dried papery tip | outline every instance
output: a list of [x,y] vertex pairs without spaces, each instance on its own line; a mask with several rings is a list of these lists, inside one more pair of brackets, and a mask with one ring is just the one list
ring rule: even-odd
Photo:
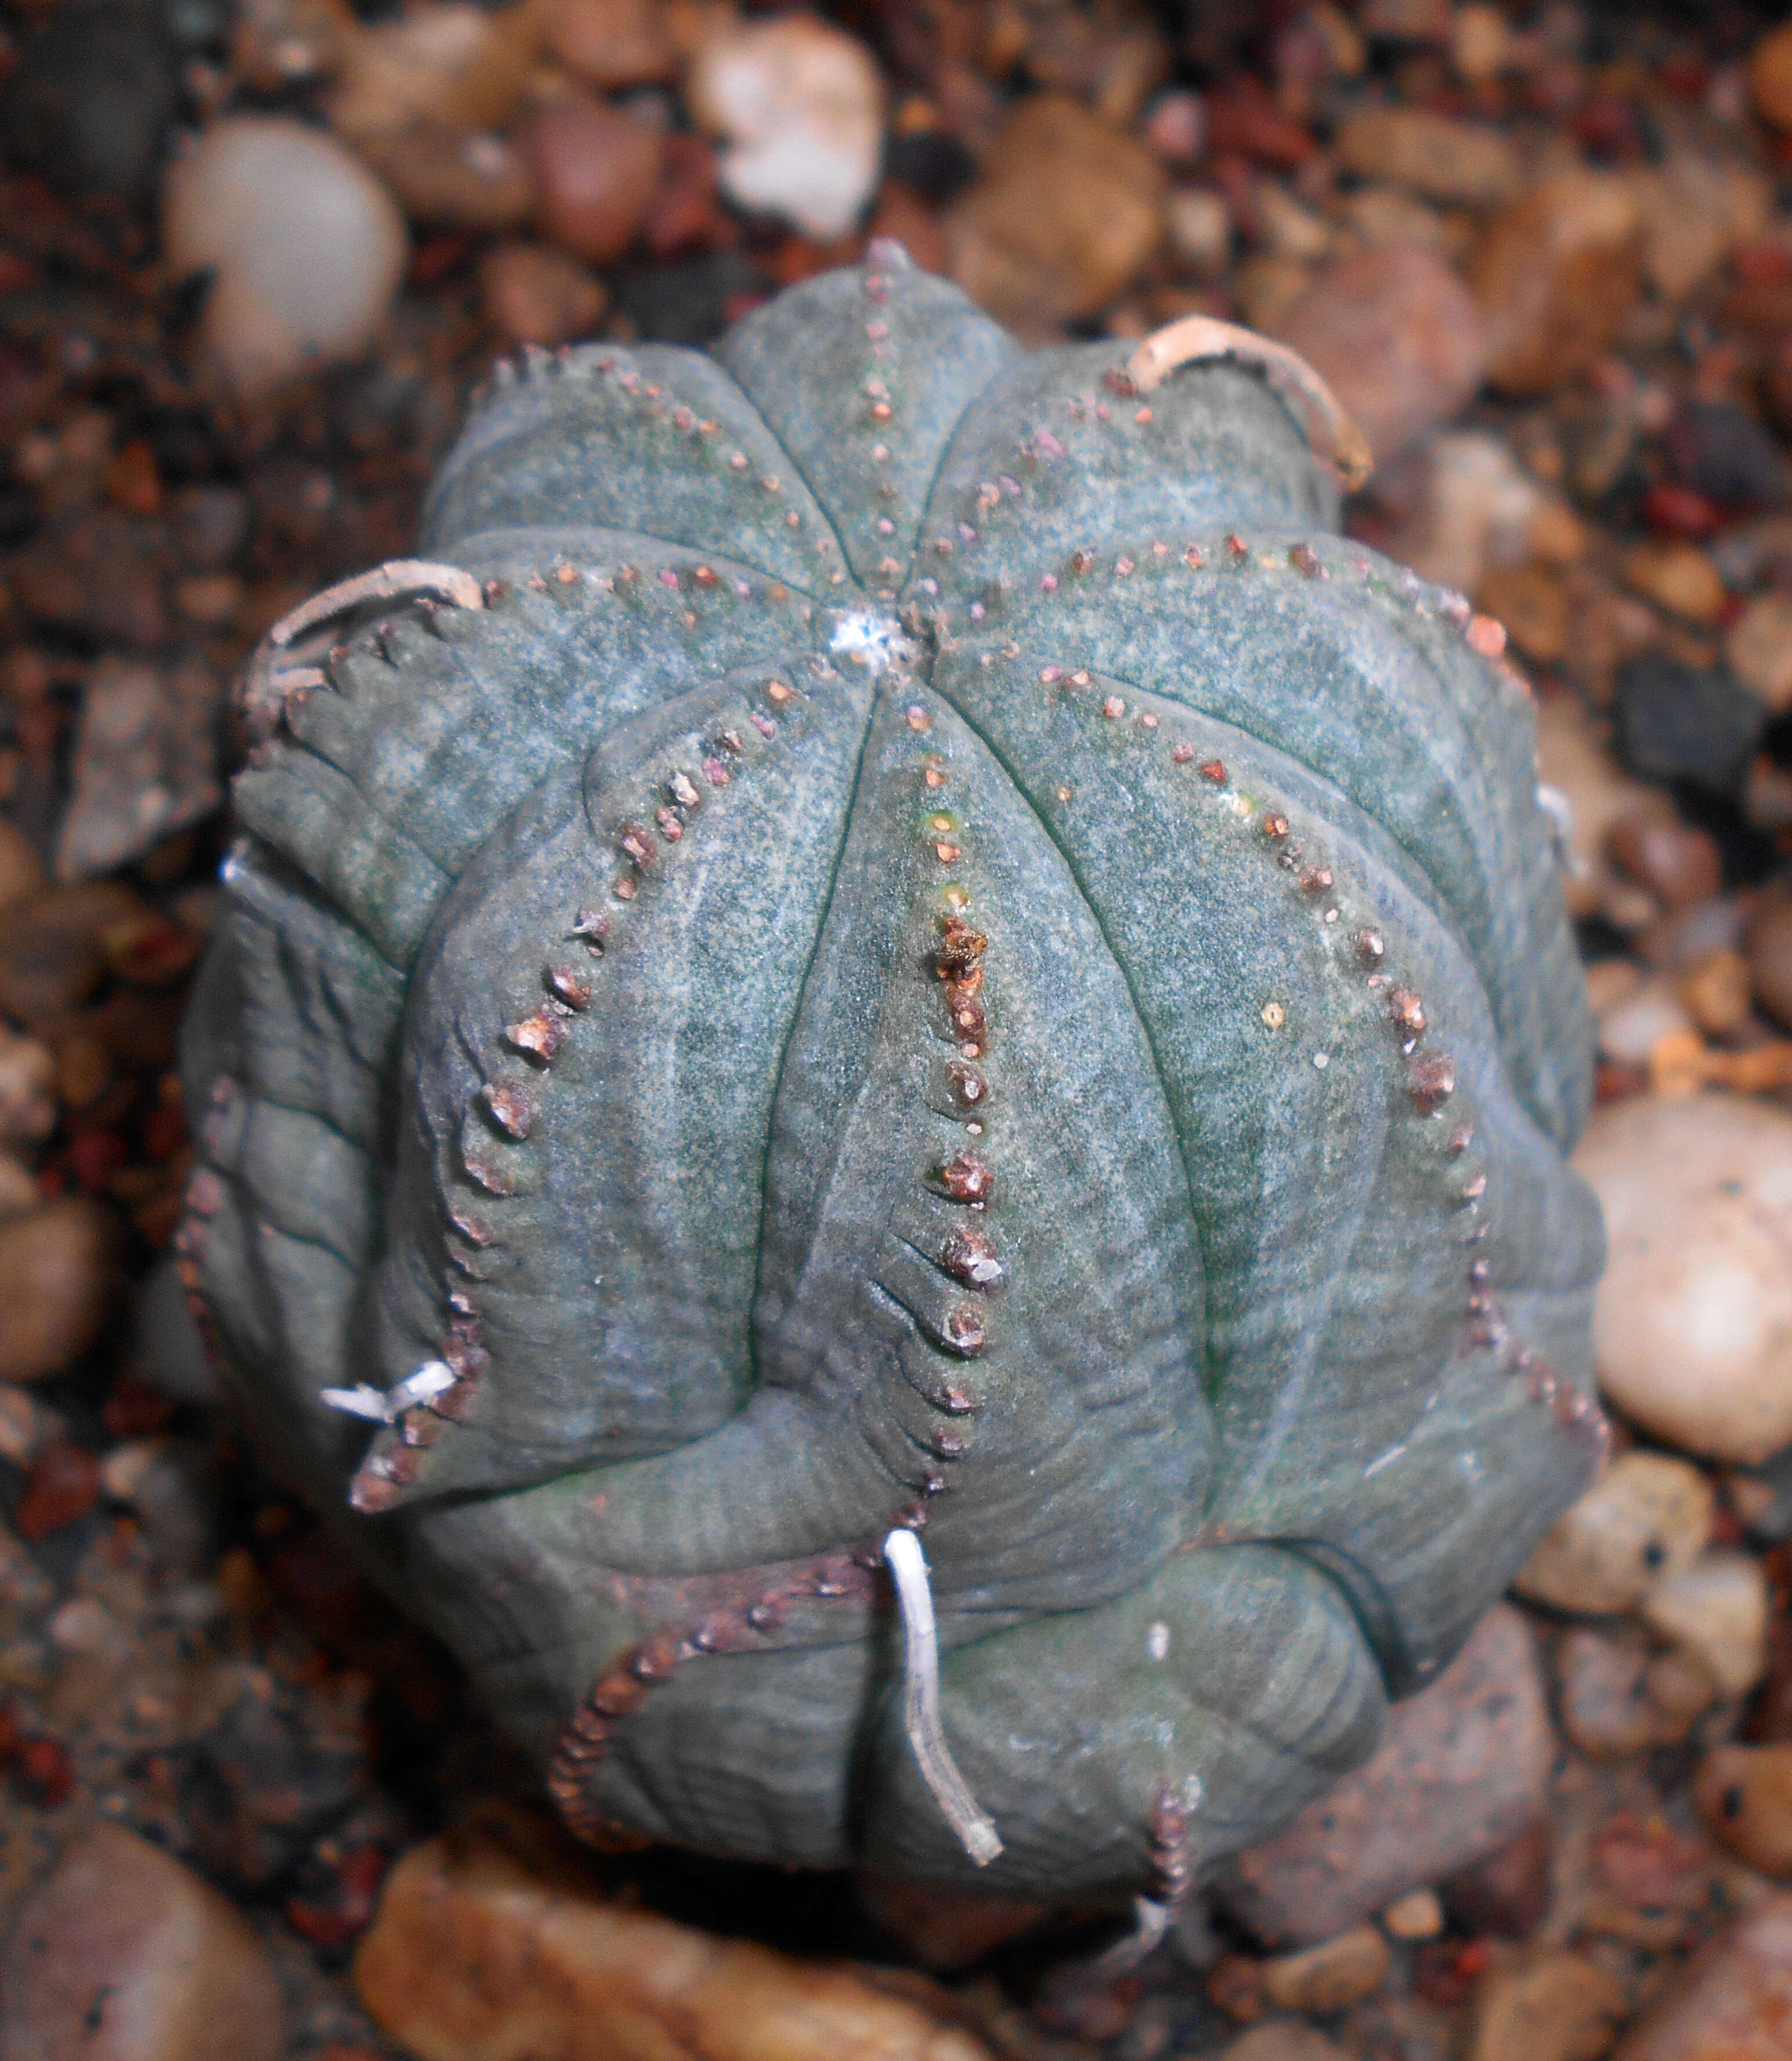
[[268,642],[278,648],[286,646],[308,630],[362,603],[420,594],[431,595],[458,606],[477,610],[485,606],[484,593],[477,580],[460,567],[420,560],[395,560],[335,585],[312,597],[279,619],[267,633]]
[[1138,1895],[1133,1900],[1133,1923],[1131,1929],[1100,1953],[1088,1965],[1089,1975],[1111,1983],[1131,1972],[1153,1951],[1166,1935],[1175,1915],[1170,1903]]
[[1262,370],[1273,389],[1299,407],[1311,447],[1335,466],[1347,489],[1353,490],[1367,479],[1374,462],[1369,445],[1323,381],[1305,360],[1288,347],[1238,326],[1197,314],[1170,323],[1146,338],[1128,362],[1125,372],[1140,393],[1149,392],[1185,364],[1225,359]]
[[980,1867],[990,1864],[1004,1850],[995,1824],[977,1804],[952,1758],[944,1735],[940,1707],[937,1640],[928,1573],[923,1550],[911,1530],[893,1530],[883,1542],[884,1559],[892,1574],[903,1617],[905,1638],[904,1727],[922,1776],[946,1819],[972,1861]]

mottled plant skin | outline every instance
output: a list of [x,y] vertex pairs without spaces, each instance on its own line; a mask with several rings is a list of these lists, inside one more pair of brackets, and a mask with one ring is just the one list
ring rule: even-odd
[[[235,797],[243,830],[187,1052],[204,1155],[181,1241],[186,1277],[271,1449],[467,1666],[580,1830],[824,1868],[854,1863],[1044,1897],[1169,1893],[1275,1827],[1373,1747],[1387,1702],[1431,1679],[1598,1462],[1588,1322],[1602,1236],[1590,1195],[1563,1165],[1589,1101],[1586,1005],[1535,787],[1529,696],[1465,605],[1335,534],[1336,494],[1281,402],[1248,366],[1191,364],[1142,396],[1113,342],[1026,354],[951,287],[876,246],[869,266],[793,288],[703,354],[593,346],[499,378],[435,486],[421,554],[475,576],[459,606],[403,601],[343,620],[316,673],[292,672]],[[940,1628],[946,1739],[1004,1850],[980,1877],[923,1783],[901,1719],[902,1641],[877,1543],[893,1524],[923,1524]],[[439,1357],[455,1386],[375,1434],[323,1404],[326,1386],[391,1385]]]

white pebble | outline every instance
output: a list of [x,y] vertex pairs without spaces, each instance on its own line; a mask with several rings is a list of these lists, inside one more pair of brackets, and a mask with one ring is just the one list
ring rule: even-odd
[[842,236],[853,227],[876,183],[881,157],[884,106],[881,79],[872,54],[856,39],[810,17],[793,15],[728,29],[700,49],[688,88],[688,98],[700,122],[728,141],[720,167],[723,187],[743,207],[780,215],[807,234],[823,239]]
[[401,212],[383,186],[333,138],[290,118],[237,115],[214,123],[169,170],[163,189],[162,241],[166,266],[177,278],[209,269],[215,274],[203,315],[202,343],[239,397],[254,398],[306,370],[355,355],[369,343],[394,301],[407,259],[407,238]]

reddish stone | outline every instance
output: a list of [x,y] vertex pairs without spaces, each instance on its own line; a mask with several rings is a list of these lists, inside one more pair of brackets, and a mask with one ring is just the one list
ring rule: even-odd
[[1541,1818],[1497,1850],[1440,1885],[1445,1908],[1453,1924],[1469,1933],[1521,1940],[1536,1929],[1548,1908],[1553,1887],[1553,1841],[1547,1821]]
[[121,1375],[114,1383],[103,1407],[102,1420],[108,1436],[122,1440],[144,1437],[164,1430],[174,1415],[174,1404],[165,1394],[140,1378],[128,1373]]
[[1642,511],[1645,522],[1657,532],[1696,539],[1710,536],[1720,526],[1722,513],[1710,499],[1691,488],[1661,481],[1650,489],[1642,502]]
[[659,188],[666,145],[663,133],[603,102],[577,94],[555,99],[538,109],[523,135],[524,151],[539,187],[542,227],[551,239],[595,264],[606,264],[621,256],[635,241]]
[[21,1739],[12,1758],[14,1779],[26,1799],[41,1809],[54,1810],[66,1801],[74,1784],[74,1767],[66,1750],[55,1741],[41,1736]]
[[46,1446],[31,1463],[14,1519],[15,1531],[27,1541],[38,1540],[86,1515],[96,1500],[99,1486],[99,1463],[94,1454],[67,1440],[56,1440]]

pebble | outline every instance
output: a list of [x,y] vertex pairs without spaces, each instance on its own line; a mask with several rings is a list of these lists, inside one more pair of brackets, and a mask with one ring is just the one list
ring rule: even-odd
[[1726,635],[1725,658],[1731,673],[1777,716],[1792,708],[1792,596],[1773,591],[1750,598]]
[[1297,2020],[1282,2019],[1252,2027],[1216,2055],[1216,2061],[1348,2061],[1343,2050],[1315,2028]]
[[1766,1575],[1760,1562],[1746,1552],[1710,1552],[1694,1564],[1670,1575],[1653,1590],[1642,1605],[1642,1619],[1658,1635],[1695,1655],[1711,1674],[1725,1696],[1742,1697],[1757,1685],[1765,1672],[1770,1604]]
[[1787,496],[1787,473],[1776,443],[1760,422],[1734,400],[1695,396],[1688,398],[1666,432],[1663,443],[1682,484],[1722,509],[1743,509],[1782,502]]
[[249,1922],[195,1874],[159,1848],[118,1827],[98,1823],[77,1839],[19,1914],[0,1959],[0,2061],[277,2061],[284,2051],[281,1988],[271,1960]]
[[593,264],[609,264],[627,250],[642,226],[661,178],[666,142],[660,130],[609,104],[579,94],[556,98],[538,108],[523,133],[523,151],[539,188],[541,226],[550,239]]
[[1672,540],[1655,540],[1639,544],[1626,557],[1625,578],[1634,590],[1668,612],[1707,627],[1720,621],[1727,605],[1727,593],[1722,576],[1708,555],[1694,544]]
[[1647,1068],[1652,1052],[1664,1038],[1682,1036],[1694,1027],[1691,1014],[1673,983],[1662,978],[1650,981],[1598,1017],[1598,1051],[1601,1057],[1620,1066]]
[[1765,119],[1782,130],[1792,130],[1792,22],[1787,22],[1762,37],[1751,52],[1748,65],[1748,84],[1754,106]]
[[1783,1027],[1792,1027],[1792,894],[1771,893],[1763,896],[1748,920],[1743,939],[1753,994],[1758,1006]]
[[358,355],[371,341],[393,302],[407,260],[407,238],[401,213],[385,187],[338,141],[295,120],[278,116],[234,115],[213,123],[170,169],[164,182],[161,243],[170,276],[178,280],[208,270],[214,274],[201,322],[201,342],[232,388],[244,399],[257,398],[301,372]]
[[856,226],[876,186],[881,158],[885,110],[882,78],[872,54],[858,39],[810,15],[791,14],[776,19],[729,26],[700,44],[687,83],[687,99],[696,121],[726,141],[720,166],[721,185],[729,198],[748,211],[776,215],[821,241],[844,236]]
[[1792,1743],[1726,1744],[1714,1748],[1701,1763],[1694,1781],[1694,1800],[1714,1836],[1748,1866],[1771,1878],[1792,1878]]
[[1716,794],[1729,796],[1738,790],[1768,720],[1766,709],[1721,666],[1692,665],[1656,648],[1625,660],[1617,669],[1614,714],[1618,750],[1626,767],[1643,779],[1662,782],[1685,781]]
[[1707,901],[1719,892],[1722,885],[1722,862],[1716,842],[1708,832],[1684,825],[1658,809],[1630,813],[1614,825],[1608,843],[1611,855],[1619,866],[1652,894],[1669,911],[1686,909]]
[[1664,1455],[1633,1451],[1621,1455],[1547,1534],[1517,1577],[1514,1587],[1526,1599],[1571,1611],[1618,1614],[1634,1609],[1656,1587],[1694,1567],[1710,1542],[1716,1515],[1715,1493],[1704,1473],[1688,1463]]
[[1705,1947],[1655,1999],[1615,2050],[1612,2061],[1785,2061],[1792,2017],[1792,1895],[1770,1898],[1738,1919]]
[[88,1447],[65,1439],[55,1439],[43,1445],[31,1459],[13,1519],[20,1536],[30,1543],[43,1539],[84,1517],[94,1506],[100,1486],[99,1463]]
[[1273,1944],[1321,1943],[1413,1890],[1456,1874],[1501,1847],[1539,1815],[1553,1748],[1534,1643],[1525,1621],[1508,1605],[1493,1610],[1449,1667],[1423,1692],[1393,1707],[1377,1754],[1272,1840],[1237,1857],[1216,1888],[1220,1902],[1256,1935]]
[[28,1023],[60,1016],[90,1000],[108,970],[102,939],[110,928],[143,914],[144,904],[119,882],[97,881],[33,895],[0,912],[0,1010]]
[[1363,1923],[1303,1951],[1269,1959],[1262,1966],[1264,1995],[1277,2008],[1323,2015],[1371,1995],[1381,1986],[1391,1963],[1391,1951],[1384,1935],[1373,1924]]
[[1660,298],[1674,304],[1684,300],[1715,271],[1738,242],[1756,240],[1766,232],[1771,211],[1772,191],[1754,170],[1688,150],[1672,150],[1661,165],[1628,167],[1623,174],[1644,225],[1644,273]]
[[1334,150],[1340,169],[1360,178],[1384,180],[1437,202],[1476,207],[1490,206],[1507,199],[1520,184],[1520,165],[1513,143],[1496,129],[1409,107],[1372,109],[1347,119],[1335,138]]
[[58,1063],[55,1054],[38,1039],[12,1034],[0,1027],[0,1140],[12,1145],[39,1143],[54,1130],[58,1117],[57,1095]]
[[1610,1257],[1595,1299],[1594,1336],[1601,1389],[1618,1410],[1663,1442],[1700,1456],[1741,1464],[1759,1463],[1792,1441],[1792,1363],[1784,1342],[1792,1332],[1792,1119],[1764,1103],[1709,1092],[1689,1097],[1635,1096],[1596,1109],[1574,1162],[1599,1196],[1606,1222]]
[[538,211],[539,200],[533,172],[515,140],[487,131],[420,126],[393,134],[381,133],[357,139],[356,151],[388,186],[412,222],[427,226],[487,233],[517,230],[529,222]]
[[34,843],[10,821],[0,818],[0,910],[8,906],[42,887],[45,878],[44,866]]
[[1469,282],[1487,317],[1492,348],[1487,375],[1497,390],[1518,398],[1548,393],[1589,368],[1615,340],[1638,293],[1642,227],[1636,205],[1621,179],[1610,174],[1576,170],[1547,178],[1495,214],[1468,266]]
[[1710,1037],[1725,1037],[1739,1030],[1750,1015],[1751,987],[1749,965],[1740,952],[1730,946],[1718,946],[1698,955],[1682,974],[1679,986],[1681,998],[1698,1028]]
[[545,50],[571,74],[605,92],[663,82],[675,71],[678,58],[664,10],[656,0],[545,0],[535,10]]
[[1625,1991],[1612,1975],[1580,1954],[1553,1951],[1513,1965],[1493,1967],[1477,1984],[1470,2012],[1463,2061],[1594,2061],[1606,2051],[1628,2008]]
[[1200,278],[1217,278],[1225,271],[1232,255],[1233,226],[1231,214],[1223,196],[1209,189],[1180,186],[1169,194],[1165,206],[1165,222],[1171,248],[1181,264]]
[[500,130],[515,119],[536,50],[538,31],[536,10],[526,5],[486,10],[465,0],[423,0],[401,14],[375,21],[348,41],[327,106],[332,126],[344,138],[398,134],[423,124],[463,130]]
[[1435,1891],[1428,1887],[1414,1891],[1385,1907],[1380,1915],[1381,1925],[1391,1938],[1405,1942],[1435,1938],[1444,1931],[1446,1921],[1442,1903]]
[[970,2035],[935,2017],[914,1993],[880,1991],[848,1967],[800,1961],[750,1941],[716,1938],[607,1896],[583,1855],[543,1819],[492,1804],[453,1832],[411,1850],[392,1868],[375,1923],[356,1954],[355,1978],[364,2007],[390,2036],[422,2055],[453,2055],[455,2061],[511,2061],[523,2053],[552,2054],[563,2061],[613,2061],[623,2053],[702,2061],[840,2061],[841,2055],[876,2054],[880,2061],[988,2061],[987,2049]]
[[487,318],[509,342],[551,349],[590,332],[602,314],[607,300],[603,285],[588,268],[565,254],[540,245],[507,242],[491,247],[481,258],[479,270],[479,290]]
[[1612,1632],[1580,1626],[1564,1635],[1557,1647],[1560,1723],[1567,1738],[1589,1759],[1602,1762],[1619,1759],[1652,1748],[1680,1742],[1715,1694],[1715,1683],[1703,1679],[1690,1695],[1682,1669],[1670,1669],[1659,1679],[1652,1672],[1652,1656],[1645,1636],[1630,1627]]
[[1533,563],[1493,570],[1481,582],[1475,597],[1481,610],[1503,624],[1513,644],[1533,663],[1551,666],[1563,658],[1570,642],[1570,602],[1567,588],[1560,574],[1546,566]]
[[1476,303],[1451,267],[1439,256],[1417,248],[1377,248],[1364,250],[1320,270],[1305,292],[1281,316],[1272,331],[1311,363],[1366,438],[1379,462],[1394,458],[1466,405],[1480,384],[1485,351],[1481,320]]
[[1553,508],[1549,493],[1517,462],[1504,443],[1477,431],[1450,431],[1435,436],[1410,458],[1412,500],[1389,542],[1391,554],[1425,578],[1468,594],[1477,594],[1491,570],[1523,565],[1536,554],[1538,532]]
[[1032,335],[1053,332],[1066,320],[1094,314],[1125,288],[1162,239],[1165,174],[1159,162],[1136,142],[1109,130],[1068,96],[1042,94],[1020,101],[1004,119],[975,184],[953,203],[943,219],[953,275],[965,290],[998,318]]
[[58,880],[69,884],[109,872],[142,857],[165,838],[214,813],[222,800],[220,775],[223,695],[221,683],[202,666],[191,660],[166,669],[122,657],[108,657],[95,666],[83,695],[71,771],[73,790],[57,839],[55,870]]
[[115,1219],[105,1204],[90,1196],[71,1195],[53,1200],[33,1213],[0,1222],[0,1380],[30,1383],[62,1371],[88,1351],[101,1335],[114,1295],[119,1261],[119,1239]]

